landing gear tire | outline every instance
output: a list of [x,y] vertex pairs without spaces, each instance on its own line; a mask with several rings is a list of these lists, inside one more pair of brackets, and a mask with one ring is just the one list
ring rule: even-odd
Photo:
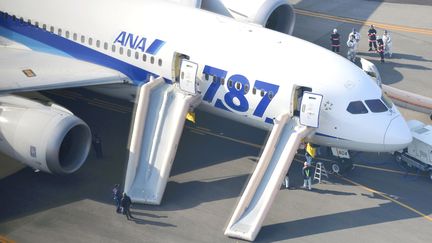
[[340,162],[333,162],[331,165],[331,169],[333,173],[338,174],[341,172],[341,167],[339,163]]
[[429,173],[429,179],[432,180],[432,170],[430,170]]

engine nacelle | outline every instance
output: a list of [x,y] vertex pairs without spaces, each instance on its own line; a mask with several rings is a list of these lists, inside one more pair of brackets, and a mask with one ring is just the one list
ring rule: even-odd
[[295,22],[295,15],[293,7],[289,4],[288,0],[202,0],[201,7],[203,9],[239,20],[254,23],[276,31],[291,35],[293,31]]
[[16,96],[9,95],[0,97],[0,151],[17,160],[29,166],[39,170],[55,174],[67,174],[72,173],[79,169],[86,160],[91,144],[91,133],[89,127],[80,119],[64,108],[57,105],[46,106],[40,103]]

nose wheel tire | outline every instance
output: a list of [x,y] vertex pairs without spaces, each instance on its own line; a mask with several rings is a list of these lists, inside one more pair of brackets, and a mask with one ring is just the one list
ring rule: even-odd
[[341,167],[338,162],[335,162],[331,164],[331,169],[333,173],[338,174],[340,173],[341,169]]

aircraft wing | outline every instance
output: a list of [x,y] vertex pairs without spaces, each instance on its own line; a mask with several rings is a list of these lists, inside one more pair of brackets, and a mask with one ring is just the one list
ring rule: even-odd
[[30,49],[18,43],[0,37],[0,94],[5,93],[28,91],[33,91],[64,88],[123,82],[128,79],[125,75],[117,71],[108,68],[83,61],[78,60],[66,55],[51,54]]

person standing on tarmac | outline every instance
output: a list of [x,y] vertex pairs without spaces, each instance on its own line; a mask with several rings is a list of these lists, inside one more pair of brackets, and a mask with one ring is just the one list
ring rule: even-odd
[[133,218],[130,212],[130,207],[132,203],[131,200],[131,199],[124,191],[121,201],[121,205],[123,209],[123,214],[125,214],[128,220],[133,219]]
[[119,186],[119,184],[115,184],[113,189],[112,190],[112,195],[116,205],[116,212],[119,213],[121,212],[121,196],[122,198],[121,192]]
[[392,56],[392,39],[390,35],[387,30],[384,30],[384,34],[383,34],[382,38],[384,45],[384,55],[387,54],[388,54],[389,58],[393,57]]
[[371,25],[369,31],[368,29],[369,46],[369,51],[372,51],[372,47],[373,45],[376,52],[377,50],[377,45],[376,40],[377,42],[377,38],[376,36],[377,32],[374,27],[374,25]]
[[311,187],[311,177],[312,171],[311,166],[308,162],[304,162],[304,165],[302,169],[302,173],[304,181],[302,188],[306,188],[309,190],[313,189]]
[[358,48],[361,36],[359,32],[357,32],[355,28],[353,28],[351,33],[348,36],[348,40],[349,40],[351,35],[354,36],[355,42],[356,40],[356,45],[355,50],[358,50]]
[[338,32],[337,34],[337,29],[335,29],[337,28],[333,29],[333,33],[331,35],[331,39],[330,37],[332,49],[333,52],[339,53],[340,45],[340,36]]
[[349,61],[355,62],[357,49],[357,42],[354,36],[355,35],[350,35],[348,40],[347,43],[348,48],[347,57]]
[[378,37],[377,36],[378,49],[377,51],[380,56],[381,60],[380,59],[381,63],[382,63],[386,62],[384,60],[384,43],[382,38]]

